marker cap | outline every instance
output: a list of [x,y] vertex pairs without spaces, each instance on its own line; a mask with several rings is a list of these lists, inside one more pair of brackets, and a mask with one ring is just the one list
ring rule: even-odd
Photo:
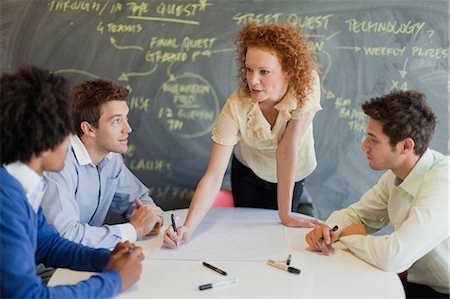
[[288,272],[295,274],[300,274],[301,270],[293,267],[289,267],[287,268]]
[[205,290],[210,289],[214,286],[212,286],[212,283],[211,283],[207,284],[201,285],[199,287],[199,290]]

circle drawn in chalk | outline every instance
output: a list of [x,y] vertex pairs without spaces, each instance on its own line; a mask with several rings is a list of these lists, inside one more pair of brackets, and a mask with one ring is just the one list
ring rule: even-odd
[[207,80],[197,74],[191,73],[185,73],[180,76],[171,76],[171,78],[162,84],[156,95],[154,112],[159,122],[171,133],[188,139],[198,137],[209,133],[215,124],[219,111],[219,103],[217,94]]

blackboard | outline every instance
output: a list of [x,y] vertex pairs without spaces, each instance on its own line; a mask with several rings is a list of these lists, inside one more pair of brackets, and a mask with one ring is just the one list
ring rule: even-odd
[[258,1],[218,0],[167,1],[139,0],[1,0],[1,72],[15,71],[22,63],[33,63],[67,76],[73,84],[91,78],[106,77],[119,82],[131,90],[129,99],[130,119],[133,130],[130,140],[130,150],[125,156],[126,164],[150,188],[151,194],[164,209],[187,207],[194,190],[207,165],[212,142],[210,132],[225,100],[236,87],[233,36],[246,22],[253,21],[260,23],[287,21],[303,29],[320,66],[323,110],[317,114],[314,124],[318,167],[305,183],[313,198],[320,218],[324,218],[332,211],[357,200],[363,192],[373,184],[382,173],[370,170],[364,154],[359,147],[364,135],[366,119],[359,106],[364,100],[387,93],[393,89],[418,89],[425,92],[438,116],[439,122],[431,147],[448,154],[449,142],[449,91],[450,87],[448,58],[449,36],[449,0],[415,0],[289,1],[262,0]]

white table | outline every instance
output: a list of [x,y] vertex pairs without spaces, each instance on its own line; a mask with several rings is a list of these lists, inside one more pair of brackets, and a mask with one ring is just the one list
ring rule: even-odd
[[[143,248],[146,258],[143,262],[143,271],[139,282],[116,298],[267,298],[405,298],[402,285],[396,273],[385,272],[370,265],[354,256],[345,250],[336,248],[330,256],[324,256],[319,253],[308,251],[304,236],[311,229],[295,228],[286,228],[289,251],[292,255],[292,265],[302,270],[301,275],[295,275],[269,266],[264,262],[211,262],[216,266],[225,270],[230,274],[224,277],[202,266],[202,261],[172,261],[152,260],[150,256],[153,250],[161,247],[163,234],[137,243]],[[219,219],[236,219],[269,220],[279,222],[277,211],[273,210],[237,208],[210,209],[209,215]],[[92,273],[71,271],[66,269],[58,269],[49,282],[50,286],[75,283],[89,277]],[[198,290],[199,285],[222,280],[234,277],[239,277],[239,285],[222,287],[203,291]],[[187,213],[187,209],[165,212],[165,227],[170,224],[170,215],[173,211],[183,219]]]

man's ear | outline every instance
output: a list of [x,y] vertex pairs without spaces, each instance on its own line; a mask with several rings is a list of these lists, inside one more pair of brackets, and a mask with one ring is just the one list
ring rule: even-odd
[[84,122],[81,122],[80,127],[85,135],[92,137],[95,137],[95,131],[92,125],[86,121],[82,121]]
[[403,145],[402,154],[406,154],[412,151],[414,151],[415,145],[415,143],[413,139],[408,137],[402,141]]

